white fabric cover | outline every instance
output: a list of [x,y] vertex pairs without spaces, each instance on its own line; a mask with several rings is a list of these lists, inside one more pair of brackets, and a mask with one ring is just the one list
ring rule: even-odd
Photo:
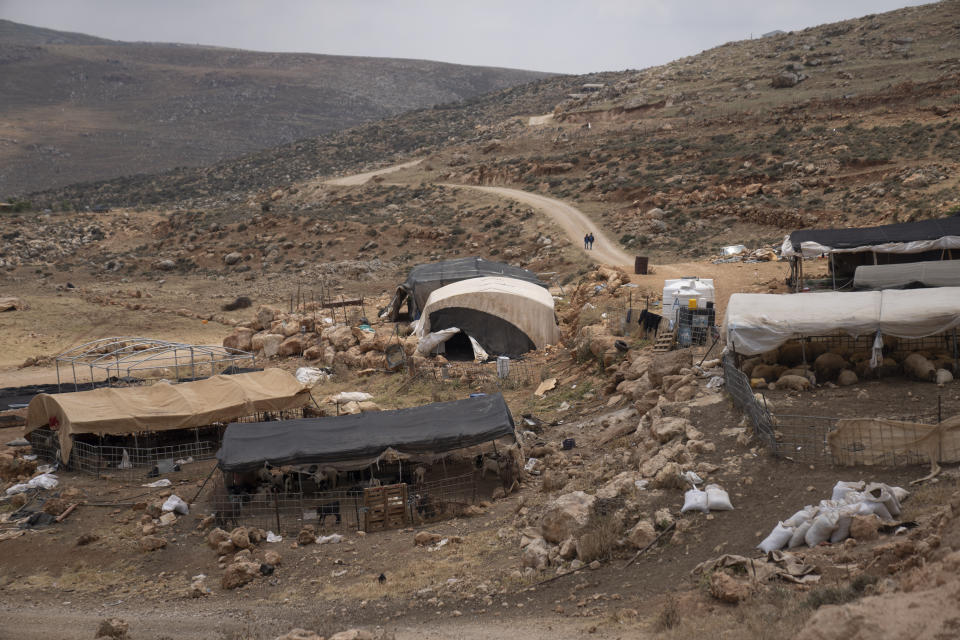
[[960,259],[954,260],[929,261],[900,264],[876,265],[863,265],[856,268],[854,279],[854,287],[858,289],[873,289],[877,290],[901,288],[917,283],[930,287],[960,286]]
[[850,253],[865,252],[907,254],[936,250],[960,249],[960,236],[944,236],[939,238],[906,242],[895,242],[847,248],[834,248],[812,241],[802,242],[800,247],[794,247],[787,234],[781,248],[781,254],[784,258],[800,256],[807,258],[812,258],[831,253]]
[[525,333],[538,349],[559,341],[560,333],[554,314],[554,300],[548,290],[535,284],[514,278],[500,277],[482,277],[460,281],[437,289],[431,293],[427,300],[420,318],[413,327],[414,334],[423,339],[430,331],[430,313],[444,308],[457,307],[473,309],[499,317],[509,322]]
[[907,338],[916,338],[934,335],[960,326],[960,286],[922,289],[857,292],[835,292],[788,294],[734,294],[729,298],[724,325],[726,343],[741,355],[754,355],[769,351],[792,339],[802,336],[824,335],[840,331],[854,336],[871,334],[879,330],[885,335]]

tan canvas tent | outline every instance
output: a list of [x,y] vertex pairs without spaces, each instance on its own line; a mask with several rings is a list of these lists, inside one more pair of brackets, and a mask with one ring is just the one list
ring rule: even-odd
[[300,407],[309,402],[309,391],[289,373],[279,369],[268,369],[263,371],[232,375],[220,375],[197,381],[178,384],[159,383],[149,386],[118,388],[106,388],[70,393],[37,395],[29,402],[26,434],[45,425],[58,430],[62,460],[69,460],[73,434],[127,435],[148,431],[164,431],[205,426],[217,422],[227,422],[259,412],[278,411]]
[[558,342],[560,335],[555,316],[553,298],[545,288],[526,281],[505,277],[481,277],[461,281],[437,289],[429,295],[420,318],[414,328],[415,334],[422,339],[431,333],[455,327],[475,340],[491,355],[505,355],[514,356]]

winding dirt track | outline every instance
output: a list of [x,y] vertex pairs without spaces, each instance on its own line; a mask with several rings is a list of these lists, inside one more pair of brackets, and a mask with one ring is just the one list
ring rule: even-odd
[[324,181],[324,184],[339,186],[355,186],[362,185],[369,181],[373,177],[387,174],[418,165],[424,159],[420,159],[377,170]]
[[563,230],[576,246],[582,246],[583,238],[590,231],[595,236],[594,249],[586,252],[595,262],[611,265],[633,267],[633,258],[617,247],[597,226],[587,215],[570,205],[555,199],[521,190],[502,187],[476,186],[452,184],[443,184],[447,187],[477,190],[495,194],[534,207],[552,218]]

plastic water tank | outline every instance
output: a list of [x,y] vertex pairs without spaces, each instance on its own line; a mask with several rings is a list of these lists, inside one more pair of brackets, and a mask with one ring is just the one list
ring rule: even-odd
[[665,280],[663,292],[663,309],[666,314],[673,308],[674,300],[679,301],[680,308],[690,308],[690,300],[694,298],[697,302],[697,308],[707,308],[707,302],[715,302],[715,291],[712,279],[702,279],[694,277],[686,278]]

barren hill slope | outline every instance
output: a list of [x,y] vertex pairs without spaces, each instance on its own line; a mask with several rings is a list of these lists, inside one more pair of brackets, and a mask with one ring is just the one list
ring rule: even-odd
[[0,195],[6,196],[78,182],[142,172],[155,172],[177,166],[200,166],[295,140],[336,131],[412,109],[453,102],[546,76],[537,72],[446,64],[428,61],[301,54],[279,54],[177,44],[125,43],[0,21]]
[[[184,206],[214,207],[259,192],[294,189],[300,181],[366,169],[416,157],[425,160],[413,171],[393,176],[390,181],[436,181],[520,187],[575,201],[631,253],[705,255],[730,242],[775,242],[786,229],[816,225],[862,225],[945,215],[960,207],[960,96],[960,2],[950,0],[764,38],[731,43],[662,66],[636,71],[550,78],[439,108],[417,111],[326,137],[308,139],[201,170],[182,170],[72,187],[35,197],[37,202],[81,206],[100,201],[131,205],[177,202]],[[579,93],[585,82],[605,84],[599,92]]]

